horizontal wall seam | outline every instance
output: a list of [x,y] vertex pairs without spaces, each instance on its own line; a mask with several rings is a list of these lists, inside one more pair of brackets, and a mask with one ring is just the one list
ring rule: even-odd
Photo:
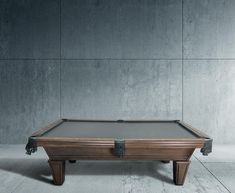
[[55,60],[65,60],[63,61],[69,60],[67,61],[72,60],[76,61],[83,60],[91,61],[94,60],[114,60],[134,61],[139,61],[143,60],[147,61],[156,60],[172,60],[170,61],[179,60],[177,61],[182,60],[186,61],[195,60],[202,60],[200,61],[207,60],[215,60],[222,61],[231,60],[231,61],[235,60],[235,58],[189,58],[185,59],[179,58],[151,58],[153,59],[147,58],[138,59],[128,58],[119,59],[113,58],[89,58],[85,59],[77,58],[69,58],[71,59],[65,58],[15,58],[1,59],[0,57],[0,61],[18,60],[48,60],[46,61]]

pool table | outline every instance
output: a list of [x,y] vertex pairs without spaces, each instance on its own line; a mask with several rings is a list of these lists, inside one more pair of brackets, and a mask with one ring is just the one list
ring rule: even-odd
[[166,162],[173,161],[173,180],[176,185],[183,185],[190,162],[190,158],[196,148],[201,148],[202,155],[208,155],[212,150],[212,139],[204,133],[181,121],[177,120],[119,120],[115,121],[109,120],[81,120],[61,119],[44,128],[38,130],[29,137],[26,147],[26,154],[30,154],[36,151],[38,146],[42,146],[45,150],[49,158],[49,163],[51,170],[54,184],[59,185],[63,184],[65,177],[65,161],[75,162],[77,160],[160,160]]

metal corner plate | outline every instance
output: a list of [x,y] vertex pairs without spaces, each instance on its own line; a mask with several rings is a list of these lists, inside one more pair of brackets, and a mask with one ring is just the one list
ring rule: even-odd
[[211,139],[206,139],[205,143],[204,144],[203,148],[201,148],[201,153],[205,156],[209,155],[208,154],[212,152],[212,144],[213,140]]
[[37,145],[35,139],[33,137],[29,137],[28,140],[28,142],[25,148],[26,152],[26,154],[30,155],[35,152],[37,151]]

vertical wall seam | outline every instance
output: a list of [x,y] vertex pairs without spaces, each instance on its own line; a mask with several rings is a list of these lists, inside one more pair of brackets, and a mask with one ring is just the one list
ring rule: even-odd
[[59,62],[60,60],[59,65],[60,71],[59,74],[60,72],[59,78],[60,76],[59,85],[60,83],[59,88],[60,90],[59,95],[60,93],[59,101],[60,105],[59,103],[60,107],[60,120],[62,118],[61,115],[61,108],[62,110],[61,105],[61,0],[59,0],[59,5],[60,3],[59,7],[60,11],[59,9],[59,27],[60,33],[59,31],[60,40],[60,44],[59,42],[60,48],[60,58]]
[[182,0],[182,121],[184,121],[184,42],[183,40],[184,36],[183,31],[184,33],[184,0]]

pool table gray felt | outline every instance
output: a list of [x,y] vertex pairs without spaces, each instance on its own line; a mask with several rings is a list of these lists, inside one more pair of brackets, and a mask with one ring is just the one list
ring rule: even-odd
[[143,121],[145,122],[126,121],[122,122],[112,121],[66,121],[43,134],[44,137],[67,137],[90,138],[111,138],[134,139],[176,139],[180,138],[187,139],[195,139],[199,137],[194,134],[181,125],[174,121]]

